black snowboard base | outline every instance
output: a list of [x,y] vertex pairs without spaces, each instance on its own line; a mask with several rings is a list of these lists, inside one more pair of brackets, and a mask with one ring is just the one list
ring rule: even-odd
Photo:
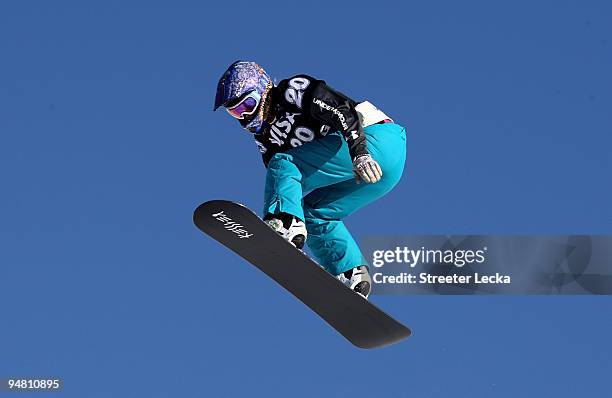
[[213,200],[202,204],[194,211],[193,220],[198,228],[254,265],[282,286],[315,312],[354,345],[361,348],[376,348],[395,343],[411,335],[410,330],[358,294],[354,292],[285,240],[269,227],[254,213],[243,205],[224,200]]

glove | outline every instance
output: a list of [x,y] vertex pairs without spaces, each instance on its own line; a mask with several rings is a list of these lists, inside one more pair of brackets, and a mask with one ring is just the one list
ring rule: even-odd
[[353,162],[353,169],[355,176],[356,182],[359,183],[363,180],[367,183],[375,183],[381,180],[382,175],[382,171],[378,163],[374,160],[370,154],[362,155],[355,158]]

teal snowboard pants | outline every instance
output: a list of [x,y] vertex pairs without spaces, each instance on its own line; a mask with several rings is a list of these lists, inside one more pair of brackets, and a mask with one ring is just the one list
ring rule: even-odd
[[266,178],[264,205],[264,215],[269,214],[288,213],[305,221],[308,234],[306,243],[320,264],[331,274],[337,275],[357,266],[368,264],[355,241],[341,220],[355,211],[381,197],[391,190],[399,181],[403,171],[406,155],[406,136],[404,127],[393,123],[373,124],[365,128],[368,150],[381,167],[383,175],[379,183],[369,184],[364,182],[357,184],[353,176],[352,163],[347,144],[339,133],[333,133],[282,153],[275,154],[269,161]]

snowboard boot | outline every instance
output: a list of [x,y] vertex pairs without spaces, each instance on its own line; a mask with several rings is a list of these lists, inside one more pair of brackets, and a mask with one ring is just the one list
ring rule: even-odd
[[264,218],[264,221],[274,230],[286,240],[295,246],[298,250],[303,250],[307,235],[306,227],[303,221],[291,215],[285,213],[281,213],[277,215],[269,215]]
[[368,267],[364,265],[358,266],[338,275],[337,274],[337,278],[348,287],[362,296],[367,299],[371,291],[371,284],[372,284],[370,275],[368,271]]

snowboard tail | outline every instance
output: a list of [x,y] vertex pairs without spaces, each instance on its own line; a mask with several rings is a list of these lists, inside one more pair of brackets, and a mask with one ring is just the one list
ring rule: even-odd
[[408,328],[347,287],[323,269],[305,254],[298,250],[269,227],[251,210],[240,204],[224,200],[213,200],[201,204],[195,211],[193,217],[194,224],[202,231],[254,265],[305,304],[354,345],[361,348],[376,348],[398,342],[412,334]]

